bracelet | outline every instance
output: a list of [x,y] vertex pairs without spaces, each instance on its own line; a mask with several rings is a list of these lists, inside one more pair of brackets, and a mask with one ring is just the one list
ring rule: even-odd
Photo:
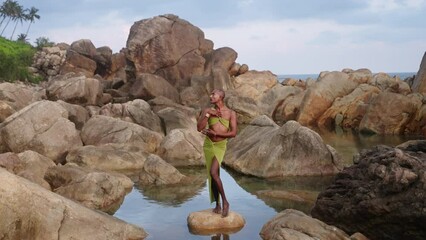
[[210,116],[209,112],[208,114],[207,112],[205,115],[206,118],[209,118]]

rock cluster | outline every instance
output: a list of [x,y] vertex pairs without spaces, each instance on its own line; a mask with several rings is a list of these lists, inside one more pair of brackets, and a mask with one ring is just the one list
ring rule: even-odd
[[[408,81],[403,81],[397,77],[392,77],[384,73],[373,74],[367,69],[359,69],[355,71],[350,69],[345,69],[340,72],[322,72],[314,83],[307,85],[306,89],[283,99],[276,105],[273,115],[274,121],[282,121],[295,120],[305,126],[330,129],[341,128],[349,128],[362,132],[378,134],[426,134],[424,108],[425,108],[423,92],[416,88],[411,89]],[[426,64],[422,64],[418,74],[419,77],[426,68]],[[286,81],[287,86],[294,86],[294,81]],[[417,77],[414,87],[420,84],[421,80]]]
[[397,147],[380,146],[367,150],[362,151],[354,160],[354,165],[345,169],[337,175],[333,183],[325,191],[320,194],[312,211],[312,216],[320,219],[329,224],[334,225],[350,233],[358,231],[373,239],[424,239],[426,232],[424,227],[426,223],[425,200],[426,193],[425,189],[426,177],[426,146],[425,141],[415,141],[406,143]]

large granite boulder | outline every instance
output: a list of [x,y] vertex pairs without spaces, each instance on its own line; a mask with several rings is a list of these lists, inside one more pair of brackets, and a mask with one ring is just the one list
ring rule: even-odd
[[[366,84],[360,84],[356,89],[349,94],[340,98],[338,98],[333,102],[332,106],[325,111],[318,120],[318,126],[322,128],[334,129],[336,125],[346,128],[350,128],[357,129],[360,123],[367,111],[370,101],[376,96],[380,93],[380,89],[376,87]],[[342,117],[340,121],[338,121],[338,117]]]
[[[288,240],[314,240],[318,239],[337,240],[353,240],[355,239],[336,227],[326,224],[299,211],[292,209],[286,209],[278,214],[266,223],[262,228],[260,234],[263,240],[273,240],[277,239]],[[358,237],[357,239],[363,239]]]
[[81,146],[82,144],[79,134],[75,127],[74,123],[68,120],[68,113],[59,103],[43,100],[44,101],[35,102],[9,117],[0,125],[0,140],[3,144],[3,148],[13,152],[18,153],[28,150],[32,150],[57,162],[63,161],[68,151],[75,147]]
[[341,72],[328,72],[326,73],[322,73],[314,85],[308,88],[301,105],[299,113],[296,120],[301,124],[305,126],[316,126],[318,118],[331,106],[336,98],[340,97],[345,96],[354,90],[359,84],[359,83],[352,79],[348,74]]
[[138,124],[151,130],[159,133],[163,134],[163,130],[161,126],[161,121],[159,117],[152,111],[150,105],[146,101],[138,99],[124,103],[107,104],[101,107],[99,111],[99,115],[102,115],[121,119],[122,120]]
[[290,120],[296,120],[297,117],[300,110],[300,107],[306,93],[306,90],[295,94],[291,94],[284,98],[283,98],[277,103],[275,108],[272,114],[272,118],[277,122],[279,123],[283,123]]
[[416,94],[411,94],[407,96],[400,94],[389,92],[380,92],[371,102],[366,112],[359,125],[360,132],[364,132],[380,134],[405,134],[406,127],[415,116],[418,110],[422,105],[422,99],[423,97]]
[[157,112],[158,115],[164,124],[165,127],[165,131],[166,135],[170,133],[173,129],[177,129],[181,128],[188,129],[196,131],[197,120],[196,119],[194,115],[191,116],[180,110],[172,107],[167,107]]
[[44,180],[45,173],[49,167],[55,166],[55,164],[52,160],[33,151],[27,149],[27,151],[17,154],[11,152],[0,154],[0,167],[4,168],[10,172],[22,177],[39,185],[46,189],[51,190],[49,183]]
[[260,116],[254,120],[240,133],[228,143],[228,149],[225,157],[224,164],[239,172],[250,175],[266,178],[292,176],[321,175],[330,175],[335,174],[341,170],[342,166],[340,158],[332,147],[325,144],[318,134],[294,121],[289,121],[281,127],[277,125],[269,118],[265,116]]
[[182,86],[189,86],[190,79],[192,75],[203,75],[205,60],[202,55],[207,50],[202,46],[209,46],[204,37],[204,33],[198,28],[174,15],[169,14],[156,17],[135,22],[131,27],[129,36],[127,40],[127,58],[133,68],[133,75],[137,76],[142,73],[147,73],[156,74],[164,78],[172,85],[178,88]]
[[94,76],[97,66],[97,64],[94,58],[96,54],[96,48],[93,44],[90,39],[83,39],[73,42],[67,50],[65,61],[62,65],[60,70],[60,74],[64,74],[72,72],[81,74],[80,73],[89,78]]
[[100,145],[108,143],[138,143],[143,145],[148,152],[155,152],[162,140],[162,135],[137,124],[124,121],[107,116],[97,115],[88,120],[81,132],[81,138],[85,145]]
[[76,164],[82,167],[102,170],[105,171],[132,172],[142,169],[147,155],[143,146],[135,144],[128,144],[111,143],[98,146],[89,145],[73,149],[68,154],[66,158],[66,162]]
[[159,96],[165,97],[175,102],[180,102],[179,94],[176,88],[163,78],[157,75],[146,73],[140,73],[134,81],[130,89],[129,96],[132,98],[136,98],[143,99],[147,101]]
[[48,83],[47,91],[47,95],[50,100],[62,100],[69,103],[83,105],[97,105],[101,103],[103,87],[100,81],[96,79],[87,77],[80,74],[76,74],[71,72],[65,75],[59,75],[51,79]]
[[3,239],[11,240],[16,239],[43,239],[47,240],[62,239],[89,239],[93,240],[114,239],[143,239],[147,237],[147,233],[141,228],[127,223],[111,216],[87,208],[75,202],[45,189],[22,178],[8,172],[0,167],[0,206],[0,234]]
[[133,182],[126,176],[116,173],[108,173],[86,169],[73,165],[67,164],[50,167],[46,172],[45,178],[49,183],[53,191],[63,196],[78,202],[89,208],[103,211],[112,214],[118,209],[124,199],[124,197],[133,185]]
[[[14,83],[4,82],[0,84],[0,107],[1,111],[0,115],[3,120],[15,112],[34,102],[46,99],[46,92],[44,89],[37,87],[32,87],[28,85],[21,83]],[[3,111],[10,112],[7,114]]]
[[264,93],[278,84],[277,76],[269,71],[257,71],[253,70],[247,72],[232,79],[233,88],[233,92],[235,92],[237,96],[245,97],[253,99],[257,104],[263,96]]
[[172,129],[168,134],[162,141],[158,150],[158,155],[164,159],[167,162],[174,166],[201,166],[205,164],[204,161],[203,146],[204,136],[197,131],[188,129]]
[[418,71],[416,75],[412,86],[413,92],[426,93],[426,51],[423,57]]
[[311,213],[313,217],[320,219],[325,222],[336,226],[349,233],[359,231],[371,239],[425,239],[426,235],[426,212],[424,211],[426,190],[425,186],[426,178],[426,141],[418,141],[404,144],[396,148],[382,145],[366,150],[361,151],[359,155],[354,158],[354,165],[347,168],[337,175],[332,184],[318,196],[316,203]]
[[89,118],[89,113],[86,108],[82,106],[65,102],[61,100],[56,101],[64,108],[68,111],[68,119],[75,124],[76,129],[81,130],[82,128]]
[[188,180],[186,176],[182,174],[174,167],[168,163],[158,156],[151,153],[146,159],[144,163],[143,169],[139,173],[137,181],[142,185],[166,185],[182,183],[187,180]]

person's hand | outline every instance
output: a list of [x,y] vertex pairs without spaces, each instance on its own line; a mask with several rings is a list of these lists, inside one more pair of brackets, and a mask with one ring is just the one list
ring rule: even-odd
[[210,137],[216,137],[216,132],[214,130],[210,129],[203,129],[201,132],[201,133]]

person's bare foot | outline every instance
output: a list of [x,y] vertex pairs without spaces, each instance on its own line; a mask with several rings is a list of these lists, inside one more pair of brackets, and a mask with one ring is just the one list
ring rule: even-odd
[[213,213],[220,214],[222,209],[221,209],[220,205],[215,205],[217,206],[213,209]]
[[224,201],[223,206],[222,217],[227,217],[229,212],[229,203],[225,202]]

